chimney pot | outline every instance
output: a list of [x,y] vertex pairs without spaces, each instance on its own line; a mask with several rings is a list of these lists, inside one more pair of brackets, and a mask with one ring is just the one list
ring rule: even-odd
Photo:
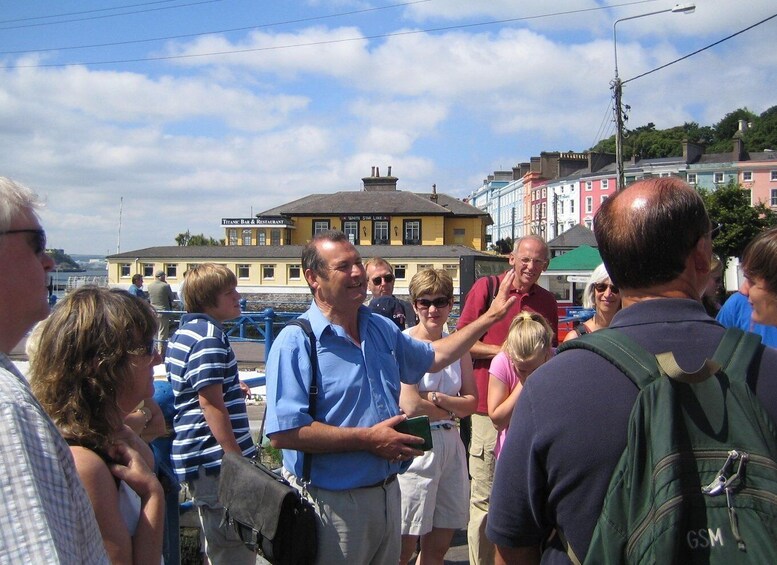
[[389,176],[391,176],[391,172],[392,168],[391,166],[388,166],[388,169],[387,176],[391,177]]
[[379,169],[380,168],[376,166],[376,175],[374,176],[379,177],[380,177]]

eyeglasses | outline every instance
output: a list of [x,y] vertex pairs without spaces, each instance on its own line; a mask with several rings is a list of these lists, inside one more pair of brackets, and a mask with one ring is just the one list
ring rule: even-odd
[[375,286],[379,286],[383,282],[387,283],[391,283],[395,280],[395,276],[392,274],[385,274],[387,275],[377,276],[372,278],[371,281]]
[[441,309],[450,306],[450,299],[446,297],[439,297],[432,300],[420,298],[415,300],[415,304],[417,308],[422,309],[427,309],[433,305],[437,309]]
[[613,294],[619,294],[619,289],[616,285],[604,283],[595,283],[593,286],[596,291],[602,293],[606,291],[608,287]]
[[153,356],[156,352],[156,343],[152,338],[146,345],[133,349],[127,351],[128,355],[141,356]]
[[1,231],[0,236],[8,234],[27,233],[36,234],[35,243],[31,247],[36,255],[41,255],[45,252],[47,240],[45,230],[41,229],[16,229],[14,230]]
[[524,265],[534,264],[535,265],[543,265],[547,263],[548,262],[544,259],[533,259],[529,257],[520,257],[522,258],[518,258],[518,261]]

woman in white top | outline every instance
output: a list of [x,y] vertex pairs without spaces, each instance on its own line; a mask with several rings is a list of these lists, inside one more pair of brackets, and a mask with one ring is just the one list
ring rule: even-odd
[[124,423],[124,419],[142,400],[153,396],[153,367],[161,361],[153,343],[156,333],[156,316],[147,302],[121,290],[85,286],[70,293],[56,307],[49,318],[35,328],[30,368],[30,379],[32,390],[70,445],[77,471],[91,501],[108,555],[113,563],[151,564],[161,562],[164,510],[164,492],[153,471],[153,456],[149,447]]
[[[420,551],[417,564],[442,564],[455,530],[466,527],[468,521],[469,485],[464,448],[455,419],[471,415],[477,406],[477,392],[472,370],[471,358],[468,353],[459,360],[440,372],[425,375],[418,385],[401,384],[400,407],[409,417],[428,415],[432,429],[433,449],[414,459],[406,472],[398,476],[402,497],[402,550],[399,563],[410,562],[420,538]],[[447,271],[428,269],[415,274],[410,283],[409,291],[419,323],[403,332],[417,339],[431,342],[441,338],[453,304],[453,283]]]

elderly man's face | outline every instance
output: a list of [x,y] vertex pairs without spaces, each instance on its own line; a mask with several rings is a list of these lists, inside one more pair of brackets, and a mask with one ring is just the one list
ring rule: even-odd
[[527,289],[536,283],[542,273],[548,265],[547,256],[547,249],[545,245],[536,239],[523,239],[519,245],[518,249],[511,254],[509,261],[516,273],[515,285],[520,288]]
[[[54,268],[54,262],[45,252],[45,243],[36,232],[18,232],[0,235],[0,310],[3,318],[0,322],[3,338],[18,335],[16,342],[37,322],[45,318],[49,314],[48,293],[48,272]],[[21,230],[41,230],[40,222],[32,211],[27,210],[12,221],[8,231]],[[2,343],[3,350],[8,348],[8,343]],[[10,343],[11,349],[17,343]],[[43,243],[43,249],[38,248]]]

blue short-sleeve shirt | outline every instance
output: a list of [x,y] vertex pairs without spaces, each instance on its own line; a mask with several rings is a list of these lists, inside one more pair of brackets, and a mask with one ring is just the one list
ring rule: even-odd
[[[370,427],[399,413],[400,382],[416,384],[435,360],[432,345],[402,334],[391,320],[372,314],[368,308],[362,306],[357,314],[361,346],[352,341],[341,326],[329,323],[314,302],[302,317],[307,318],[316,337],[319,366],[316,420],[329,425],[343,427]],[[265,424],[267,435],[308,425],[313,421],[308,409],[311,374],[308,338],[299,327],[290,327],[283,330],[275,340],[266,365],[267,385],[267,411]],[[314,454],[310,482],[315,486],[331,490],[342,490],[374,484],[403,469],[401,463],[393,463],[365,451]],[[297,476],[302,477],[302,452],[285,449],[283,455],[284,467]]]

